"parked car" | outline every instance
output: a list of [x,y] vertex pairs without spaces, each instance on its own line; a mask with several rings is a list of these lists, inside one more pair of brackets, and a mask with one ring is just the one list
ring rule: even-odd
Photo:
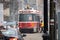
[[0,40],[24,40],[23,37],[27,35],[22,34],[24,35],[21,35],[20,31],[18,29],[14,28],[2,28],[0,31],[0,35],[3,37],[0,37]]

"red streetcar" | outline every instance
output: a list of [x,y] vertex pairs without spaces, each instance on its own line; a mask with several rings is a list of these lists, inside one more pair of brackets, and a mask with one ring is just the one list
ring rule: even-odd
[[18,22],[20,30],[21,31],[26,31],[24,30],[28,31],[29,31],[29,30],[34,32],[38,32],[38,31],[40,27],[40,20],[39,11],[32,9],[28,9],[24,10],[19,10],[19,24]]

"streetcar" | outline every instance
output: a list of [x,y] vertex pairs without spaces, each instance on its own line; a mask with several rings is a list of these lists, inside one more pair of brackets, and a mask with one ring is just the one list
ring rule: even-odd
[[28,9],[25,8],[25,10],[19,10],[19,23],[18,21],[19,28],[21,32],[25,31],[28,32],[26,31],[33,32],[39,32],[40,26],[40,17],[38,13],[39,11],[31,9],[32,8]]

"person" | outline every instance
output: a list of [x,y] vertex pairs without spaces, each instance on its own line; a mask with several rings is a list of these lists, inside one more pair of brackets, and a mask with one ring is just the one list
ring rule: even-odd
[[43,20],[42,22],[41,20],[40,27],[41,27],[40,30],[41,30],[40,33],[43,32],[44,24]]

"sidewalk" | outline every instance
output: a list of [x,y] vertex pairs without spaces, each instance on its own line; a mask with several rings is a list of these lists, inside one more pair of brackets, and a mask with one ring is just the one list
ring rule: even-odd
[[44,33],[30,33],[32,34],[28,33],[30,34],[25,34],[28,36],[24,37],[24,40],[43,40],[42,35]]

